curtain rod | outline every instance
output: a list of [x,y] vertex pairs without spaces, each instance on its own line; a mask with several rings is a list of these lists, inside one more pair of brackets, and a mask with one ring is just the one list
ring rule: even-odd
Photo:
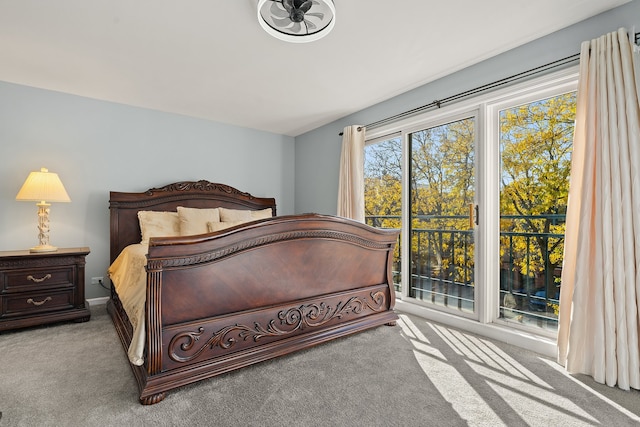
[[[365,128],[374,128],[407,117],[426,111],[431,108],[435,107],[439,108],[444,104],[475,94],[476,94],[511,83],[518,80],[573,62],[579,58],[580,54],[578,53],[562,59],[531,69],[494,82],[477,87],[439,100],[435,100],[428,104],[403,112],[357,128],[358,132]],[[344,132],[340,132],[341,137]]]
[[[435,107],[440,108],[445,104],[492,89],[509,84],[528,77],[566,65],[579,60],[580,52],[535,68],[480,86],[439,100],[435,100],[428,104],[415,108],[363,126],[359,126],[356,130],[360,131],[366,128],[373,128],[405,118],[428,110]],[[634,34],[636,45],[640,39],[640,31]],[[343,132],[338,134],[342,136]]]

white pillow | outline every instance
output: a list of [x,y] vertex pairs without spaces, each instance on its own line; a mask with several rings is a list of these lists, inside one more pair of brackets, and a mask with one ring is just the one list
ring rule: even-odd
[[220,221],[225,222],[232,222],[239,221],[248,222],[253,220],[250,210],[244,210],[230,209],[219,207],[220,215]]
[[214,232],[219,231],[238,225],[245,223],[245,221],[229,221],[225,222],[210,222],[206,225],[208,225],[208,232]]
[[161,211],[139,211],[138,216],[142,238],[141,243],[147,243],[151,237],[163,237],[180,236],[180,224],[177,212]]
[[219,207],[220,213],[220,221],[224,222],[243,221],[245,222],[272,217],[272,209],[268,208],[261,210],[244,210],[230,209]]
[[209,222],[220,222],[220,214],[218,208],[211,208],[203,209],[197,208],[177,207],[177,212],[180,223],[180,234],[184,236],[199,234],[203,234],[209,232],[207,226]]
[[266,208],[266,209],[254,211],[250,211],[253,220],[270,218],[273,216],[271,208]]

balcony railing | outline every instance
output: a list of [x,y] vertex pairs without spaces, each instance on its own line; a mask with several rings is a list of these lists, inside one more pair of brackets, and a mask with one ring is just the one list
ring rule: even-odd
[[[422,215],[412,217],[410,296],[442,306],[465,312],[473,312],[475,299],[473,231],[469,229],[468,216],[443,216]],[[533,325],[549,329],[557,329],[557,319],[564,234],[547,232],[504,231],[500,233],[501,253],[500,278],[500,317],[510,321]],[[536,222],[545,230],[564,225],[565,215],[511,216],[501,216],[502,229],[517,229],[516,225]],[[366,216],[366,223],[381,228],[397,228],[400,221],[400,216]],[[394,275],[399,290],[400,276],[400,252],[398,247],[394,264]]]
[[[376,216],[365,216],[365,223],[376,228],[390,228],[401,229],[401,217],[392,215],[380,215]],[[401,291],[401,266],[400,257],[402,240],[400,235],[395,248],[392,269],[392,278],[396,291]]]

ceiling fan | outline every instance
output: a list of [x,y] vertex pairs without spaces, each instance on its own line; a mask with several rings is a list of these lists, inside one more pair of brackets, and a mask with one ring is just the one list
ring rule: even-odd
[[258,19],[262,27],[266,32],[279,39],[299,43],[317,40],[327,35],[335,25],[335,6],[333,0],[259,0],[257,9]]

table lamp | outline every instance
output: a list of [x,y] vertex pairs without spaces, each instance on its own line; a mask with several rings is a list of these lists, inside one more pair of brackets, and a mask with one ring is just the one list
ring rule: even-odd
[[70,199],[61,181],[56,173],[51,173],[46,168],[42,168],[37,172],[31,172],[24,183],[17,195],[15,200],[22,201],[36,201],[38,208],[38,231],[39,245],[32,248],[30,248],[30,252],[56,252],[58,248],[49,244],[49,212],[50,202],[70,202]]

